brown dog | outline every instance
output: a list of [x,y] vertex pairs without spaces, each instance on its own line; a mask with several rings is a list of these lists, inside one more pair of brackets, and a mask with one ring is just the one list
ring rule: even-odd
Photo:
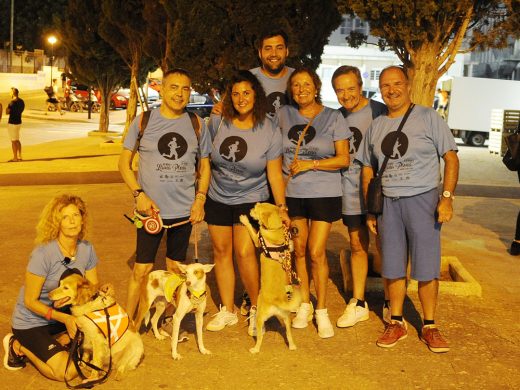
[[287,252],[292,250],[292,244],[286,236],[286,230],[280,217],[278,207],[268,203],[257,203],[250,213],[251,217],[259,222],[259,233],[254,229],[247,216],[241,215],[240,220],[246,227],[256,247],[263,249],[260,257],[261,267],[261,287],[258,299],[256,319],[258,333],[255,347],[250,349],[250,353],[258,353],[262,344],[263,334],[262,329],[265,321],[275,315],[281,324],[285,326],[289,350],[295,350],[296,346],[293,340],[291,328],[291,318],[290,313],[298,308],[301,302],[300,290],[295,289],[289,298],[287,291],[291,287],[289,278],[286,272],[282,267],[283,259]]
[[[112,356],[112,364],[116,372],[116,379],[120,379],[123,374],[127,371],[135,369],[143,357],[144,349],[142,341],[125,312],[116,303],[114,297],[99,292],[88,280],[77,274],[72,274],[61,280],[60,285],[49,293],[49,297],[57,308],[71,304],[71,314],[76,318],[77,327],[84,333],[83,349],[92,357],[90,362],[98,368],[107,368],[110,356]],[[106,318],[106,312],[110,312],[110,343],[105,333],[108,328]],[[99,376],[97,372],[93,371],[88,379],[93,380]]]

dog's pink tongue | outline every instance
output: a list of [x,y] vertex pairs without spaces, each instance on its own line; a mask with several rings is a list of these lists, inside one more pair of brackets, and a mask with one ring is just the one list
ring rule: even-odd
[[67,304],[67,302],[71,299],[68,297],[64,297],[66,298],[63,298],[54,302],[54,307],[59,308]]

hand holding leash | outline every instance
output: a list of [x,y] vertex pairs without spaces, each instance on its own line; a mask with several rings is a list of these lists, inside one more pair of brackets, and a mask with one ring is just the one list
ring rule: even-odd
[[142,192],[136,199],[136,210],[142,215],[151,215],[152,213],[152,209],[154,209],[158,211],[159,212],[160,211],[158,207],[152,199],[148,197],[147,193]]

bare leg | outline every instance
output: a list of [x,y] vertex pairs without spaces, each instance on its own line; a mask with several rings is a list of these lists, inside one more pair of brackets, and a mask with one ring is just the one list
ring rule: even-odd
[[233,263],[232,246],[233,238],[232,227],[226,226],[208,225],[209,232],[212,240],[214,261],[215,265],[215,274],[222,305],[226,307],[227,311],[232,312],[234,311],[234,301],[235,273]]
[[420,281],[418,284],[418,290],[419,296],[422,306],[424,319],[434,320],[435,313],[438,295],[438,291],[439,283],[437,279],[423,282]]
[[140,263],[135,263],[133,269],[132,274],[130,278],[128,286],[128,290],[126,310],[128,314],[129,318],[133,320],[136,312],[137,305],[139,301],[141,289],[144,285],[149,274],[153,268],[153,263],[148,263],[144,264]]
[[329,269],[326,254],[326,245],[331,227],[331,223],[320,221],[311,221],[310,232],[308,240],[308,244],[311,261],[312,274],[315,285],[317,297],[317,304],[316,309],[322,309],[326,308],[326,295],[329,273]]
[[298,228],[298,233],[293,237],[295,252],[295,262],[297,274],[301,281],[300,288],[302,299],[302,303],[310,303],[309,282],[310,284],[306,259],[306,253],[308,233],[308,225],[307,219],[301,218],[293,218],[290,226]]
[[351,254],[351,269],[353,281],[353,298],[360,300],[365,300],[365,288],[368,269],[368,248],[369,242],[368,229],[365,225],[357,228],[349,228],[348,231],[350,240]]
[[387,279],[389,293],[391,313],[391,315],[398,316],[402,316],[404,300],[406,295],[406,278],[402,278],[398,279]]
[[255,248],[246,227],[239,225],[235,225],[233,228],[233,242],[234,250],[237,261],[241,279],[254,307],[257,305],[259,290],[259,268]]

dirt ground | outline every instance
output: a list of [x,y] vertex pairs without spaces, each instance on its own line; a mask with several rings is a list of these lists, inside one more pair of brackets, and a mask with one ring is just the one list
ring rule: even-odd
[[[417,294],[410,294],[406,302],[404,317],[410,322],[409,337],[390,350],[376,347],[375,341],[383,329],[381,318],[382,293],[371,293],[367,298],[371,311],[369,320],[349,329],[335,329],[335,337],[325,340],[319,339],[314,323],[306,329],[293,331],[297,350],[289,351],[285,343],[284,330],[273,320],[269,320],[261,354],[251,355],[248,350],[255,340],[247,335],[247,321],[241,316],[239,324],[216,333],[204,332],[205,346],[212,351],[212,355],[202,355],[198,352],[194,335],[178,347],[183,359],[175,361],[171,358],[169,342],[155,340],[151,332],[143,336],[145,357],[141,365],[117,383],[112,377],[101,387],[108,389],[170,389],[183,388],[206,389],[293,389],[370,389],[389,388],[422,389],[520,389],[519,361],[520,297],[519,259],[507,253],[520,200],[492,198],[457,197],[454,220],[443,228],[443,255],[457,256],[468,270],[482,285],[482,298],[440,295],[437,322],[451,343],[452,350],[446,354],[433,354],[418,338],[421,314]],[[100,260],[100,280],[114,282],[119,302],[126,302],[126,286],[134,253],[135,230],[122,216],[132,210],[132,201],[123,184],[94,184],[86,185],[3,187],[0,193],[0,254],[1,279],[0,334],[8,333],[10,318],[29,255],[33,247],[34,229],[38,216],[45,203],[57,193],[73,192],[83,197],[88,203],[93,218],[89,238],[94,244]],[[335,222],[328,245],[330,276],[328,295],[328,308],[333,323],[340,316],[350,296],[344,295],[338,258],[340,249],[346,248],[345,227]],[[29,365],[24,369],[13,373],[0,368],[0,378],[3,389],[50,389],[65,388],[64,384],[48,381]],[[202,229],[200,241],[200,259],[213,261],[207,229]],[[218,298],[213,275],[209,274],[208,280],[212,289],[205,324],[217,310]],[[194,315],[187,315],[183,325],[190,333],[194,333]],[[238,286],[236,304],[241,290]],[[164,247],[158,255],[164,257]]]

